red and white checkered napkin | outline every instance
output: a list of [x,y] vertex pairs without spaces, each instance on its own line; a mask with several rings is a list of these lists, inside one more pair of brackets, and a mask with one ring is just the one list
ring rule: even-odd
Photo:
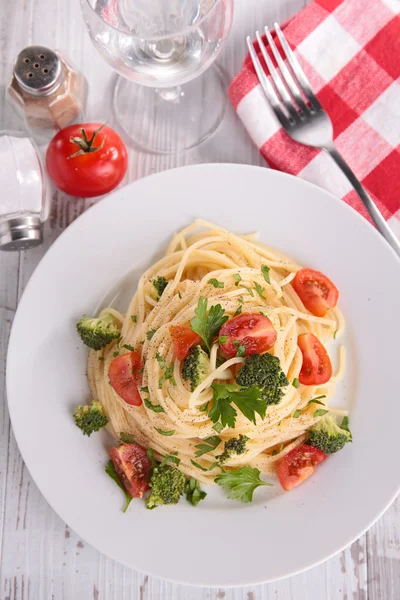
[[[320,101],[332,119],[336,146],[400,238],[400,15],[400,0],[315,0],[283,26],[284,32]],[[242,70],[232,82],[229,92],[230,99],[253,140],[270,166],[313,182],[341,197],[367,217],[364,207],[348,181],[325,152],[301,145],[291,139],[281,127],[264,96],[248,56]]]

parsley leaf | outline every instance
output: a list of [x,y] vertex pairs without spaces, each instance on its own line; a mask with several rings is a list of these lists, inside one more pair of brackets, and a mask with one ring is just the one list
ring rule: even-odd
[[208,413],[208,415],[214,423],[221,422],[222,428],[226,426],[233,428],[235,427],[237,412],[231,405],[231,400],[230,396],[233,391],[237,389],[237,386],[233,384],[217,384],[213,383],[212,386],[214,393],[212,406]]
[[271,283],[270,278],[270,274],[269,276],[270,271],[270,267],[269,267],[266,265],[262,265],[261,268],[262,273],[266,282],[269,284]]
[[196,467],[205,472],[211,470],[218,465],[218,461],[211,463],[212,464],[208,467],[204,467],[195,461],[191,459],[191,463]]
[[134,351],[134,347],[128,344],[124,344],[122,347],[130,351]]
[[246,346],[241,344],[240,340],[235,340],[234,339],[233,344],[236,349],[236,356],[239,357],[245,357],[246,355]]
[[233,275],[233,277],[235,281],[235,286],[238,286],[240,282],[241,280],[242,282],[242,279],[239,273],[237,273]]
[[336,336],[338,332],[338,329],[336,329],[333,334],[333,339],[337,340],[336,339]]
[[220,304],[211,307],[207,314],[208,300],[201,296],[198,301],[198,305],[194,312],[196,316],[191,321],[191,329],[203,339],[209,351],[210,351],[214,339],[217,335],[222,326],[229,318],[225,313]]
[[224,288],[224,283],[219,281],[215,278],[213,278],[209,280],[208,283],[209,284],[213,285],[215,288]]
[[322,395],[318,396],[309,400],[307,404],[307,406],[308,406],[313,403],[316,403],[325,406],[325,404],[324,403],[319,401],[320,399],[325,398],[326,398],[326,395]]
[[179,458],[177,456],[178,453],[176,451],[172,453],[165,456],[160,464],[160,467],[162,467],[168,463],[169,462],[171,462],[179,466],[180,462],[181,462]]
[[216,431],[217,433],[221,433],[221,432],[224,428],[224,426],[220,423],[217,422],[213,427],[212,429]]
[[344,416],[340,425],[340,428],[346,431],[350,432],[349,425],[349,420],[348,416]]
[[224,336],[220,336],[217,338],[217,342],[222,345],[223,345],[227,343],[228,337],[227,335],[222,335]]
[[133,434],[122,432],[121,431],[119,435],[121,442],[130,444],[136,442],[136,436]]
[[199,411],[204,412],[208,410],[208,407],[209,401],[206,402],[198,407],[198,409]]
[[249,466],[243,466],[236,470],[227,471],[217,475],[215,479],[215,482],[226,490],[229,498],[235,500],[247,503],[252,501],[254,490],[260,486],[271,486],[272,484],[265,482],[260,479],[260,470]]
[[105,469],[105,471],[109,476],[120,488],[123,492],[125,497],[125,505],[123,509],[124,514],[128,508],[132,498],[125,489],[119,477],[111,460],[109,460]]
[[322,416],[328,413],[330,411],[323,409],[318,409],[314,412],[313,416],[316,417]]
[[204,454],[216,449],[217,447],[221,442],[222,441],[220,437],[216,436],[211,436],[203,440],[203,443],[198,444],[194,447],[197,449],[194,456],[198,457],[202,456]]
[[156,333],[157,329],[150,329],[152,330],[148,330],[146,334],[147,340],[151,340],[155,333]]
[[[213,404],[208,413],[209,418],[216,424],[221,423],[221,431],[223,427],[228,426],[234,428],[236,423],[237,411],[232,405],[233,402],[239,410],[243,413],[246,418],[256,424],[256,418],[255,413],[258,413],[264,419],[266,412],[266,400],[260,399],[260,390],[254,386],[247,389],[238,390],[237,385],[233,384],[217,384],[213,383],[212,387],[214,391]],[[215,425],[214,429],[219,432]]]
[[238,299],[238,307],[236,311],[233,316],[235,317],[236,316],[240,314],[241,314],[242,311],[243,301],[244,303],[243,298],[241,295]]
[[201,490],[199,482],[192,477],[185,484],[184,492],[186,493],[186,498],[194,507],[202,500],[207,496],[207,493]]
[[266,413],[266,400],[260,399],[260,391],[257,387],[253,386],[252,387],[235,392],[231,394],[232,401],[243,414],[245,417],[256,425],[256,418],[255,413],[258,413],[263,420]]
[[158,362],[161,369],[165,369],[166,367],[166,363],[163,357],[157,352],[156,355],[156,359]]
[[149,389],[148,386],[143,386],[140,388],[140,392],[141,391],[145,393],[149,393]]
[[171,430],[167,431],[162,429],[156,428],[155,428],[158,433],[164,436],[171,436],[175,434],[175,430]]
[[159,389],[162,389],[163,381],[170,380],[173,386],[177,386],[174,378],[173,377],[174,366],[172,363],[165,371],[161,378],[159,380]]
[[131,319],[133,323],[136,323],[137,321],[137,315],[131,315]]
[[296,379],[293,379],[292,383],[293,387],[297,389],[298,387],[299,389],[300,383],[298,378],[294,378]]
[[160,405],[156,404],[152,404],[149,398],[144,398],[143,401],[144,405],[150,410],[157,413],[165,412],[164,408]]
[[242,284],[241,287],[242,287],[247,290],[248,293],[253,297],[254,297],[254,293],[252,289],[247,286],[246,286]]
[[265,295],[264,297],[263,293],[265,290],[265,288],[261,286],[261,285],[256,282],[255,283],[255,289],[258,295],[264,300],[266,300]]
[[293,418],[298,418],[301,414],[301,410],[299,409],[297,409],[293,414]]
[[119,351],[115,351],[113,354],[113,356],[114,358],[118,356],[119,356]]

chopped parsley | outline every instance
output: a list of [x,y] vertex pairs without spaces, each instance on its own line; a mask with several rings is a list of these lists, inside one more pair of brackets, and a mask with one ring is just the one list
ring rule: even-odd
[[123,509],[124,514],[126,512],[132,499],[132,498],[125,489],[119,477],[111,460],[109,460],[105,469],[105,471],[109,476],[120,488],[123,492],[125,497],[125,505]]
[[266,282],[269,284],[271,283],[270,278],[270,267],[269,267],[266,265],[262,265],[261,268],[262,273]]
[[185,487],[183,492],[186,493],[186,498],[194,507],[202,500],[207,496],[207,493],[201,490],[199,482],[191,476],[190,480],[186,481]]
[[248,293],[253,297],[254,297],[254,293],[252,289],[249,287],[242,284],[241,283],[241,287],[247,290]]
[[224,335],[217,337],[217,342],[222,345],[226,344],[228,340],[228,336]]
[[266,300],[265,295],[264,297],[263,293],[265,290],[265,288],[261,286],[261,285],[256,282],[255,283],[255,289],[260,298],[261,298],[264,300]]
[[118,356],[119,356],[119,351],[115,351],[113,354],[113,356],[114,358]]
[[198,407],[198,410],[202,412],[204,412],[208,410],[209,401],[206,402]]
[[140,391],[145,393],[149,393],[149,389],[148,386],[142,386],[140,389]]
[[318,396],[309,400],[307,404],[307,406],[308,406],[313,403],[316,403],[324,406],[326,405],[322,402],[320,402],[320,399],[325,398],[326,398],[326,395],[322,395]]
[[220,437],[218,436],[211,436],[203,440],[203,443],[198,444],[194,447],[197,449],[194,456],[199,457],[206,453],[210,452],[216,449],[221,442],[222,441]]
[[165,412],[164,408],[160,405],[156,404],[152,404],[149,398],[144,398],[143,401],[144,405],[150,410],[157,413]]
[[314,412],[313,416],[316,417],[322,416],[328,413],[329,411],[325,409],[318,409]]
[[128,344],[124,344],[122,347],[130,351],[134,351],[134,347]]
[[165,430],[157,428],[155,428],[158,433],[164,436],[171,436],[175,434],[175,430]]
[[233,344],[236,349],[236,356],[238,357],[242,357],[242,358],[246,356],[246,346],[241,344],[241,341],[239,340],[235,340],[234,339]]
[[131,315],[131,319],[133,323],[136,323],[137,321],[137,315]]
[[219,281],[215,278],[213,278],[209,280],[208,283],[209,284],[213,285],[215,288],[224,288],[224,283]]
[[239,284],[242,280],[242,279],[239,273],[237,273],[233,275],[233,277],[235,281],[235,286],[238,286]]
[[292,386],[297,389],[298,387],[299,389],[300,383],[298,378],[294,378],[292,382]]
[[151,340],[155,333],[156,333],[157,329],[150,329],[152,330],[148,330],[146,334],[147,340]]
[[100,361],[104,361],[106,359],[103,357],[98,357],[99,362]]
[[179,466],[180,462],[181,462],[177,455],[179,453],[175,451],[170,454],[166,455],[160,464],[160,467],[162,467],[168,463],[169,462],[171,462]]
[[165,369],[166,367],[166,363],[163,357],[157,352],[156,355],[156,359],[159,364],[159,365],[161,369]]
[[293,418],[298,418],[301,414],[301,410],[299,409],[297,409],[293,414]]
[[243,298],[241,295],[238,299],[238,306],[236,311],[233,316],[235,317],[236,316],[240,314],[241,314],[243,305]]
[[121,442],[130,444],[136,442],[136,436],[133,434],[122,432],[120,432],[119,437],[121,441]]
[[218,464],[218,462],[216,461],[212,463],[211,464],[209,467],[204,467],[195,461],[191,459],[191,463],[197,468],[198,468],[204,472],[209,471],[216,467]]

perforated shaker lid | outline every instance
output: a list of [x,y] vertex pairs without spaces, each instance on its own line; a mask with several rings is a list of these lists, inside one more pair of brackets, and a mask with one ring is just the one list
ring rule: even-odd
[[29,46],[21,51],[17,57],[14,64],[14,75],[20,87],[25,91],[36,96],[44,96],[55,90],[63,80],[63,69],[61,59],[55,51],[43,46]]

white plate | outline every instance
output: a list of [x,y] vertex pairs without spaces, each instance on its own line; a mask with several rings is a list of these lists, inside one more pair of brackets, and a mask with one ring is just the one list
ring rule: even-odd
[[[384,512],[399,490],[398,447],[398,426],[400,415],[398,392],[400,261],[375,230],[355,212],[323,190],[301,180],[263,168],[235,165],[204,165],[163,172],[123,188],[90,209],[67,229],[48,251],[29,282],[16,315],[9,346],[7,378],[9,408],[16,438],[30,473],[54,510],[84,539],[109,556],[133,568],[174,581],[207,586],[245,585],[270,581],[304,570],[336,553],[361,535]],[[217,488],[196,509],[183,500],[179,506],[148,511],[140,501],[133,501],[127,514],[121,513],[122,493],[103,472],[111,440],[106,432],[85,438],[74,425],[71,415],[74,406],[89,397],[85,373],[86,353],[75,332],[75,324],[83,312],[91,313],[124,275],[130,273],[123,286],[133,294],[133,281],[154,259],[173,233],[199,216],[237,232],[259,231],[261,240],[306,264],[326,272],[340,288],[340,305],[347,319],[348,372],[339,403],[349,403],[354,442],[321,466],[310,480],[287,494],[276,486],[270,497],[265,489],[257,490],[252,506],[228,501]]]

